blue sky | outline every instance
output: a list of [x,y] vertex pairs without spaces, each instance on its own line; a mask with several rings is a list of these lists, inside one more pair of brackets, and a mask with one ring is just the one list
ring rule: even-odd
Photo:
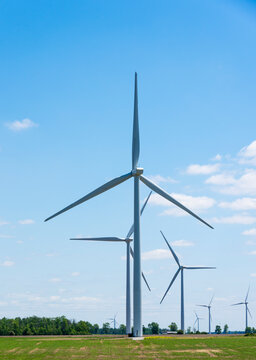
[[[162,327],[179,320],[179,280],[160,307],[159,302],[177,268],[158,230],[163,231],[184,264],[217,266],[217,270],[185,272],[186,328],[194,323],[194,309],[202,317],[201,328],[207,329],[207,313],[194,305],[208,302],[214,293],[213,325],[227,323],[232,330],[244,328],[244,308],[228,306],[244,299],[249,283],[252,289],[249,298],[253,320],[249,323],[255,326],[256,308],[255,294],[256,218],[256,164],[255,107],[256,79],[255,64],[256,8],[254,2],[244,1],[150,1],[131,2],[103,1],[47,1],[2,1],[0,7],[0,97],[1,101],[0,122],[1,209],[0,214],[1,274],[0,315],[9,317],[33,315],[48,316],[65,315],[69,318],[82,319],[101,324],[116,313],[119,324],[125,322],[125,247],[121,244],[74,243],[67,240],[74,236],[125,236],[132,222],[132,180],[44,224],[45,218],[110,179],[130,171],[133,101],[134,71],[138,71],[141,148],[140,162],[145,174],[213,225],[213,231],[153,196],[143,215],[142,230],[143,269],[152,288],[151,294],[143,286],[143,324],[156,320]],[[141,184],[141,202],[149,191]]]

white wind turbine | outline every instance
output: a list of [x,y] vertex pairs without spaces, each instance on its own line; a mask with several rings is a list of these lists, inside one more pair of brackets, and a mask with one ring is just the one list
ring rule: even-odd
[[238,303],[230,305],[233,306],[240,305],[244,304],[245,306],[245,331],[248,326],[248,312],[250,316],[252,319],[252,316],[248,307],[248,296],[250,288],[249,286],[247,293],[246,298],[245,296],[245,301],[243,302]]
[[[78,238],[72,238],[69,240],[79,240],[92,241],[115,242],[125,242],[126,244],[126,333],[129,334],[131,333],[131,313],[130,290],[130,255],[134,258],[134,254],[132,249],[129,243],[133,240],[129,237],[131,237],[134,231],[134,226],[132,225],[125,238],[112,237],[108,237]],[[140,213],[142,215],[145,208],[150,197],[152,193],[152,190],[145,201]],[[151,290],[147,281],[142,271],[142,276],[147,286],[149,291],[151,291]]]
[[199,318],[196,312],[194,312],[196,317],[196,319],[193,326],[194,328],[197,323],[197,329],[198,333],[200,331],[199,328],[199,324],[200,326],[199,321],[204,318]]
[[209,334],[211,334],[211,323],[212,319],[211,314],[211,307],[213,306],[211,306],[213,299],[214,295],[213,295],[209,303],[209,305],[196,305],[199,306],[208,308],[208,314],[209,330]]
[[133,284],[134,288],[133,295],[133,310],[134,328],[133,335],[136,337],[142,337],[142,323],[141,300],[141,255],[140,232],[140,219],[139,196],[139,182],[140,180],[147,186],[158,194],[188,213],[203,223],[211,228],[214,228],[206,222],[171,196],[166,192],[147,178],[143,176],[143,168],[139,168],[138,165],[140,149],[139,131],[138,108],[137,81],[137,72],[135,75],[134,111],[133,124],[132,156],[132,170],[128,173],[112,180],[99,187],[95,190],[66,207],[44,220],[47,221],[88,200],[99,195],[104,192],[112,188],[133,177],[134,179],[134,269],[133,273],[134,279]]
[[185,266],[181,265],[179,260],[177,256],[165,237],[162,231],[160,231],[163,237],[173,256],[178,266],[178,269],[171,281],[160,303],[161,304],[175,280],[179,273],[180,271],[181,275],[181,331],[182,329],[184,333],[185,332],[184,313],[184,282],[183,273],[184,269],[192,270],[203,269],[216,269],[216,267],[195,266]]

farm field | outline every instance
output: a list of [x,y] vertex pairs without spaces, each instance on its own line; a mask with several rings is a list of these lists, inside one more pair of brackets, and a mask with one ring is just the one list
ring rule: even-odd
[[21,360],[38,359],[84,359],[88,360],[113,359],[147,359],[151,360],[172,359],[210,359],[214,358],[221,359],[242,359],[247,360],[256,359],[256,337],[232,336],[194,337],[174,337],[170,336],[166,337],[149,337],[144,339],[144,341],[136,341],[127,338],[109,337],[78,337],[5,337],[0,338],[0,360],[12,360],[17,359]]

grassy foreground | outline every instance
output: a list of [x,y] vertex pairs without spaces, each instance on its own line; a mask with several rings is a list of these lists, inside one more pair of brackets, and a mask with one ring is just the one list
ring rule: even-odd
[[79,337],[16,337],[0,338],[0,360],[11,360],[16,359],[20,360],[41,359],[84,359],[88,360],[127,359],[150,359],[154,360],[169,359],[209,359],[213,358],[226,359],[246,359],[244,360],[256,359],[256,337],[251,337],[237,336],[233,337],[225,336],[217,337],[194,338],[178,337],[154,337],[146,338],[142,341],[136,341],[125,338],[121,339],[112,337],[107,338]]

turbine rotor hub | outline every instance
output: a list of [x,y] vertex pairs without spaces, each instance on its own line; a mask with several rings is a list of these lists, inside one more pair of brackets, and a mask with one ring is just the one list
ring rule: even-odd
[[132,172],[132,176],[139,176],[143,174],[143,170],[145,169],[141,168],[135,168],[137,169],[133,169]]

